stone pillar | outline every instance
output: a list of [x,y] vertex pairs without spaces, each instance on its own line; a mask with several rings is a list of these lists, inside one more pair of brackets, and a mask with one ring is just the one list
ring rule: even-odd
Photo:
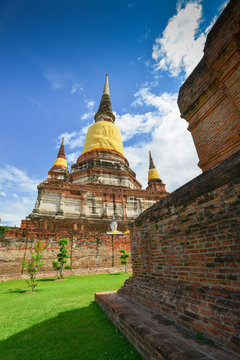
[[82,204],[81,209],[81,217],[85,217],[86,215],[85,210],[86,212],[85,206],[86,208],[86,197],[85,196],[81,198],[82,202],[81,206]]
[[63,194],[61,194],[60,199],[59,210],[58,210],[56,215],[57,215],[58,218],[59,216],[62,217],[64,213],[65,197],[65,195]]
[[122,216],[124,220],[127,219],[126,208],[127,207],[126,204],[126,200],[125,196],[123,196],[122,201]]
[[33,211],[33,213],[40,213],[39,206],[40,208],[41,198],[41,190],[38,190],[38,194],[35,205]]

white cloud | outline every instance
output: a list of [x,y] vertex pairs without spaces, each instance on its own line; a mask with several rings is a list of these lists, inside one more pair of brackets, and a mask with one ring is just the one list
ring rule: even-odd
[[156,38],[155,43],[153,46],[152,58],[157,62],[156,70],[166,70],[173,76],[178,76],[183,71],[188,76],[200,60],[203,55],[203,49],[206,38],[206,32],[199,32],[199,27],[202,15],[202,6],[198,0],[186,3],[184,8],[181,7],[182,1],[177,8],[177,14],[170,19],[161,37]]
[[215,23],[218,17],[216,16],[215,15],[211,22],[209,26],[205,29],[205,34],[207,35]]
[[33,210],[34,204],[36,200],[37,194],[37,185],[42,181],[39,179],[31,177],[24,171],[13,166],[7,165],[0,169],[0,194],[3,193],[6,195],[1,199],[0,204],[0,217],[4,223],[6,223],[12,226],[15,225],[20,225],[20,221],[26,217]]
[[73,94],[77,92],[77,91],[81,91],[79,92],[83,91],[83,88],[80,83],[74,83],[72,86],[71,90],[71,94]]
[[156,125],[159,120],[159,116],[158,116],[157,112],[146,112],[148,113],[134,115],[129,113],[123,115],[119,115],[115,113],[116,119],[116,125],[120,128],[122,135],[122,140],[125,141],[129,140],[138,134],[149,133],[151,132]]
[[225,1],[219,6],[218,11],[220,12],[226,7],[230,0],[227,0]]
[[94,117],[95,111],[94,113],[93,109],[95,105],[95,101],[93,100],[89,100],[85,99],[84,101],[88,110],[88,111],[84,113],[81,117],[82,120],[93,119]]
[[31,213],[34,207],[34,202],[35,204],[37,193],[36,196],[31,197],[33,198],[27,197],[19,197],[19,199],[13,199],[6,197],[5,201],[0,203],[0,216],[3,224],[5,224],[11,226],[20,226],[21,220],[25,219],[28,214]]
[[95,101],[93,100],[89,100],[85,99],[84,101],[86,105],[86,107],[90,110],[92,110],[95,104]]
[[17,168],[13,166],[8,165],[3,168],[0,168],[0,189],[4,187],[7,190],[5,191],[14,189],[15,185],[22,192],[34,192],[39,181],[38,179],[30,178],[26,172]]
[[86,120],[92,118],[94,118],[94,112],[90,111],[91,112],[84,113],[81,117],[82,120]]
[[164,113],[168,113],[172,108],[172,102],[176,103],[177,99],[177,94],[170,94],[166,92],[165,92],[159,96],[152,94],[147,86],[146,88],[142,88],[135,94],[133,95],[138,98],[131,104],[134,106],[141,106],[143,105],[152,106],[158,109],[159,112]]
[[116,116],[116,122],[120,129],[121,129],[123,142],[129,140],[136,135],[151,133],[159,126],[164,116],[172,112],[172,103],[176,104],[177,98],[177,94],[170,94],[165,92],[160,96],[155,95],[150,92],[149,88],[141,88],[135,95],[136,99],[131,105],[135,107],[142,106],[150,106],[155,109],[152,111],[146,112],[142,114],[136,114],[134,115],[129,113],[122,115],[115,114]]
[[[172,191],[179,187],[199,174],[200,170],[197,166],[198,159],[191,135],[187,130],[187,122],[180,118],[179,110],[177,104],[177,94],[172,94],[164,93],[157,96],[150,92],[149,88],[143,88],[136,93],[137,101],[134,106],[152,106],[156,110],[140,115],[135,115],[127,114],[119,118],[117,124],[120,128],[123,134],[123,139],[127,140],[139,133],[148,132],[150,136],[150,140],[142,142],[140,141],[130,146],[124,147],[124,152],[131,166],[136,173],[139,180],[145,189],[147,183],[148,165],[148,150],[152,151],[154,161],[160,176],[167,186],[167,191]],[[141,130],[139,131],[139,125]]]
[[[57,147],[58,149],[61,142],[61,140],[64,136],[64,142],[65,146],[67,146],[71,149],[72,149],[84,146],[83,145],[85,140],[85,136],[87,128],[86,127],[81,130],[82,131],[77,132],[75,131],[71,133],[66,132],[59,135],[58,140],[57,139],[58,143]],[[66,153],[66,150],[65,151]]]
[[4,198],[7,194],[6,193],[2,191],[1,193],[0,191],[0,196],[4,196]]
[[76,162],[76,161],[80,155],[80,152],[74,152],[66,155],[66,159],[68,164],[72,164]]
[[58,140],[58,143],[57,148],[59,148],[60,143],[61,145],[62,138],[64,138],[64,143],[65,145],[69,145],[69,144],[73,138],[76,138],[74,137],[79,136],[79,133],[75,131],[74,131],[70,133],[67,132],[63,133],[60,135],[59,136],[57,142]]

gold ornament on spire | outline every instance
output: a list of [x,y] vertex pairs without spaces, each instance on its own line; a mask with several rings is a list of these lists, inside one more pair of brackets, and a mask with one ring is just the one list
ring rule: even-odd
[[81,154],[97,149],[105,149],[117,151],[119,153],[124,156],[123,147],[120,129],[114,124],[115,118],[112,111],[109,88],[108,78],[108,74],[106,74],[106,77],[102,96],[98,111],[95,115],[95,122],[89,128],[87,133],[83,150]]
[[57,158],[54,163],[52,169],[56,167],[62,167],[68,169],[67,164],[67,162],[65,158],[64,142],[64,138],[62,138],[62,140],[61,144]]
[[157,169],[156,169],[152,159],[151,153],[149,150],[149,164],[148,179],[148,183],[151,180],[155,179],[159,179],[160,181],[160,179]]

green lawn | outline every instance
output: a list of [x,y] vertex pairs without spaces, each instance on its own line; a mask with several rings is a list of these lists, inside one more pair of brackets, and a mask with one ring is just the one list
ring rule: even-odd
[[53,279],[42,279],[38,281],[37,292],[33,293],[26,293],[27,288],[25,280],[8,281],[0,284],[0,360],[6,360],[80,360],[103,360],[127,359],[138,360],[143,359],[110,321],[104,313],[94,302],[94,293],[109,290],[115,290],[121,287],[127,276],[123,274],[98,274],[100,275],[70,276],[67,281],[53,281]]

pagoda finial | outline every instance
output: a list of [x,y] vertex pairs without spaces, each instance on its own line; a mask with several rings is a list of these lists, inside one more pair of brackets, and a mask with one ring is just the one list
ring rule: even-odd
[[56,169],[54,168],[60,169],[58,168],[63,168],[68,169],[67,165],[67,161],[65,159],[65,154],[64,143],[64,139],[63,137],[61,143],[57,158],[54,163],[51,170]]
[[148,185],[147,190],[157,190],[161,188],[161,186],[162,182],[160,178],[157,170],[153,162],[152,156],[150,150],[149,152],[149,163],[148,180]]
[[110,96],[109,88],[108,75],[107,73],[106,76],[104,87],[103,94],[106,94]]
[[102,121],[109,121],[113,123],[114,123],[115,119],[115,117],[112,110],[110,95],[109,89],[108,74],[106,74],[105,85],[104,83],[104,88],[100,104],[97,112],[94,117],[95,121],[95,122]]
[[151,152],[150,150],[149,153],[149,169],[155,169],[155,166],[152,159]]
[[58,155],[57,157],[60,158],[64,158],[65,160],[65,155],[64,142],[64,138],[63,136],[61,143],[61,144]]

